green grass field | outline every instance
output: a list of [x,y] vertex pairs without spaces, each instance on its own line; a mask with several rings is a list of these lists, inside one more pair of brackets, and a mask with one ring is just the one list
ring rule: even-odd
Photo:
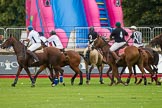
[[0,79],[0,108],[162,108],[162,86],[156,86],[155,84],[144,86],[143,83],[139,85],[135,85],[133,82],[133,78],[129,86],[124,86],[120,84],[118,85],[108,86],[109,82],[108,78],[104,78],[106,84],[100,85],[98,81],[100,79],[96,78],[92,78],[91,80],[91,84],[86,86],[84,78],[84,85],[80,86],[79,87],[78,82],[79,82],[78,77],[75,81],[75,83],[72,87],[70,84],[70,79],[68,78],[63,79],[65,80],[66,86],[64,86],[60,84],[59,85],[55,87],[51,87],[49,80],[45,78],[41,78],[37,79],[36,87],[32,88],[30,87],[30,83],[29,79],[26,79],[20,78],[16,87],[11,87],[11,83],[13,82],[13,79]]

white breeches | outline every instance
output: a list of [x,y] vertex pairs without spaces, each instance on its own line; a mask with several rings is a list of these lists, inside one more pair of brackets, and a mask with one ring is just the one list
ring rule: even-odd
[[127,43],[125,42],[119,42],[121,43],[116,42],[110,47],[110,51],[115,51],[121,47],[125,44]]
[[41,43],[35,43],[31,45],[28,49],[28,50],[33,51],[34,51],[41,47]]

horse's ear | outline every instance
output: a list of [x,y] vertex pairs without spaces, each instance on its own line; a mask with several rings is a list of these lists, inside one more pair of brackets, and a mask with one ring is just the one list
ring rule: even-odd
[[10,33],[9,37],[11,38],[12,36]]
[[97,34],[97,38],[101,37],[99,36],[101,35]]

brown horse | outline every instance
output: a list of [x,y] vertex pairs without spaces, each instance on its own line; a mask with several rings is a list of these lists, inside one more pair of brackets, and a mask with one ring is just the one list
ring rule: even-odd
[[94,42],[94,47],[96,48],[100,48],[102,50],[103,54],[103,55],[106,59],[107,64],[111,67],[112,71],[112,77],[108,74],[109,78],[110,76],[111,81],[110,85],[111,85],[115,82],[114,79],[114,75],[117,78],[118,82],[119,83],[123,83],[121,84],[127,85],[131,77],[132,73],[132,67],[135,65],[137,65],[142,73],[142,78],[144,78],[144,83],[146,86],[147,82],[145,74],[145,71],[143,67],[143,57],[141,52],[137,47],[133,46],[127,46],[124,51],[124,54],[121,56],[122,58],[119,62],[120,65],[124,67],[128,66],[129,71],[129,75],[127,81],[127,83],[124,83],[122,82],[118,72],[118,67],[113,56],[112,55],[109,49],[110,47],[110,46],[105,40],[105,39],[100,36],[98,36],[96,40]]
[[17,84],[18,78],[22,70],[22,69],[26,69],[25,70],[27,73],[32,83],[32,87],[35,86],[35,82],[30,73],[29,68],[30,67],[38,67],[43,65],[44,66],[48,67],[50,69],[51,75],[52,73],[53,75],[52,70],[49,66],[50,62],[52,64],[54,69],[56,70],[54,71],[62,71],[62,70],[59,64],[58,63],[61,58],[61,54],[60,50],[56,48],[50,47],[44,49],[44,52],[40,53],[36,53],[36,54],[38,57],[40,61],[37,63],[33,64],[34,59],[29,55],[28,54],[27,52],[26,54],[26,46],[19,41],[15,38],[11,36],[11,37],[8,38],[1,46],[2,49],[7,48],[11,46],[12,46],[14,50],[17,57],[17,61],[19,65],[17,73],[14,81],[12,85],[13,86],[15,86]]
[[151,47],[158,46],[160,46],[162,52],[162,33],[156,36],[152,39],[151,40],[149,43],[150,46],[151,44]]
[[155,46],[159,45],[161,49],[162,52],[162,34],[155,36],[150,42],[149,44],[153,47],[154,46]]
[[[80,75],[80,80],[79,85],[82,85],[83,83],[82,71],[79,69],[79,65],[81,60],[81,58],[78,52],[76,52],[72,50],[69,50],[64,52],[65,54],[62,53],[61,55],[61,58],[58,63],[61,67],[63,67],[69,65],[70,67],[75,73],[71,80],[71,83],[73,86],[74,82],[74,81],[78,74]],[[37,76],[47,67],[44,65],[39,68],[41,69],[39,69],[34,77],[35,81],[37,77]],[[56,70],[55,72],[57,77],[59,77],[59,74]],[[63,72],[61,72],[61,77],[63,77]],[[53,63],[51,62],[50,62],[51,64]],[[48,48],[47,46],[46,48]]]
[[[95,49],[88,49],[88,47],[84,50],[84,54],[82,55],[81,53],[81,55],[84,59],[86,70],[86,83],[89,84],[90,80],[91,72],[94,68],[96,65],[99,72],[100,78],[99,82],[101,83],[99,84],[104,84],[102,76],[104,64],[102,63],[103,57],[100,53],[100,52]],[[88,50],[90,51],[88,61],[90,62],[88,63],[85,58]],[[89,69],[89,64],[91,66]]]
[[[161,85],[161,84],[158,80],[158,75],[157,77],[158,70],[157,66],[159,61],[159,57],[158,52],[157,52],[150,48],[140,48],[142,49],[143,57],[144,62],[143,63],[144,68],[151,74],[151,80],[152,78],[151,82],[155,81],[157,85]],[[136,69],[134,65],[133,67],[135,78],[135,83],[137,82]],[[120,76],[122,75],[126,67],[124,67],[121,72]],[[142,80],[141,78],[140,81],[138,82],[139,84]],[[128,79],[127,84],[129,81]],[[118,66],[120,66],[119,64]],[[110,71],[109,69],[108,71]]]

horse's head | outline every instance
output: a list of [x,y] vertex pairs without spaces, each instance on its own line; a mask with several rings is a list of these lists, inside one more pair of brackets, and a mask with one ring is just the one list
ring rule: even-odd
[[157,36],[156,36],[150,41],[149,45],[153,46],[153,47],[157,45],[160,45],[162,42],[162,34],[161,34]]
[[93,43],[94,48],[101,48],[109,43],[108,42],[106,39],[106,37],[100,36],[98,35],[96,39],[94,41],[94,45]]
[[10,36],[5,42],[4,41],[0,47],[4,49],[9,47],[14,45],[13,44],[13,43],[15,39],[14,37]]

